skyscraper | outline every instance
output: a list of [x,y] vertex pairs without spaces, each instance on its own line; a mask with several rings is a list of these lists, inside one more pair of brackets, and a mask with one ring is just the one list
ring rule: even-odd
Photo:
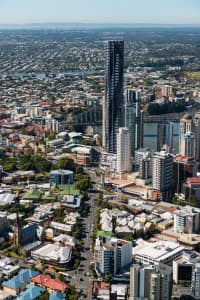
[[130,300],[141,299],[164,300],[168,300],[171,298],[172,286],[172,271],[170,267],[162,264],[158,266],[148,265],[132,265],[130,272]]
[[172,152],[173,148],[173,135],[174,123],[170,121],[166,120],[164,121],[160,121],[162,122],[158,123],[157,137],[157,151],[161,151],[162,147],[166,144],[168,152]]
[[105,238],[98,237],[96,240],[94,250],[94,254],[95,268],[97,272],[105,275],[106,274],[114,274],[119,273],[121,269],[131,264],[132,260],[132,244],[130,241],[126,241],[121,239],[113,238]]
[[116,140],[119,127],[123,127],[123,79],[124,57],[124,41],[108,41],[106,47],[106,59],[105,82],[105,96],[103,110],[103,146],[106,151],[112,153],[116,153],[117,148],[117,144]]
[[196,113],[194,118],[193,116],[189,114],[185,114],[183,117],[180,121],[180,125],[179,144],[179,153],[184,156],[188,156],[193,157],[197,160],[199,161],[200,159],[200,114]]
[[192,274],[192,291],[195,297],[197,297],[198,300],[200,296],[200,263],[198,263],[194,266]]
[[121,173],[126,172],[130,172],[131,170],[131,155],[130,134],[128,129],[126,128],[119,128],[117,135],[117,172]]
[[131,146],[131,154],[133,158],[135,155],[135,150],[139,149],[139,148],[143,147],[143,113],[141,110],[141,103],[140,92],[137,90],[133,89],[129,89],[127,90],[126,91],[126,98],[124,108],[124,119],[125,125],[129,130],[130,134]]
[[171,154],[167,154],[165,151],[161,151],[155,153],[152,158],[152,185],[154,189],[162,193],[166,198],[170,199],[172,196],[173,190],[172,192],[173,184],[173,157]]

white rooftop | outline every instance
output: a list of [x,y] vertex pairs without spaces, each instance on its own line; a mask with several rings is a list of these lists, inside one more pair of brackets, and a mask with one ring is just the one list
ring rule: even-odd
[[133,248],[133,255],[137,255],[152,259],[153,260],[161,262],[173,255],[184,250],[184,247],[179,245],[180,244],[175,242],[169,241],[157,241],[152,243],[144,241],[139,239],[138,241],[137,239],[137,246]]

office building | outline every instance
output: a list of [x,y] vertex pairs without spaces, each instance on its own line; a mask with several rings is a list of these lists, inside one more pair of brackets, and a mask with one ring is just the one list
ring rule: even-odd
[[178,233],[185,233],[190,234],[199,233],[200,231],[200,209],[196,208],[197,207],[186,206],[182,208],[181,209],[174,212],[174,231]]
[[130,275],[130,300],[136,300],[134,299],[141,300],[147,299],[156,300],[167,300],[171,299],[172,287],[172,269],[168,266],[161,264],[157,266],[151,265],[136,265],[131,266]]
[[127,241],[115,238],[107,238],[109,239],[97,237],[94,250],[94,252],[95,268],[97,273],[104,274],[115,274],[119,273],[121,269],[129,265],[132,261],[132,243]]
[[173,96],[173,91],[172,86],[168,85],[162,85],[161,89],[161,93],[162,97],[166,98],[167,100]]
[[141,110],[141,103],[140,92],[137,90],[132,89],[128,89],[127,91],[126,89],[126,94],[124,110],[124,121],[125,127],[129,129],[130,134],[131,152],[131,156],[134,157],[135,155],[135,150],[139,149],[139,148],[143,147],[143,113]]
[[183,155],[195,158],[196,156],[196,142],[195,135],[193,133],[189,132],[185,134],[184,134],[183,138],[182,147],[183,152],[182,153]]
[[176,193],[183,193],[183,185],[187,178],[190,178],[196,176],[197,166],[195,159],[191,157],[179,155],[177,155],[174,159],[173,165],[174,179],[174,189]]
[[192,273],[193,269],[197,263],[200,263],[200,257],[196,252],[192,251],[188,252],[183,252],[181,257],[173,261],[173,279],[176,284],[178,284],[182,282],[186,282],[191,283],[192,279]]
[[51,265],[53,265],[61,267],[65,267],[71,260],[72,251],[71,247],[64,247],[59,245],[55,243],[56,244],[46,244],[35,250],[31,252],[31,255],[34,259],[39,260],[43,260],[47,263]]
[[154,189],[162,193],[163,195],[166,199],[170,199],[173,195],[173,190],[172,192],[173,184],[173,155],[169,154],[164,151],[160,151],[155,153],[152,158],[152,185]]
[[142,179],[147,180],[151,178],[152,176],[152,160],[150,156],[148,154],[147,156],[140,159],[139,162],[139,177]]
[[183,185],[183,190],[184,196],[186,201],[200,201],[200,177],[190,177],[192,178],[187,178],[184,184]]
[[139,149],[135,151],[134,169],[135,171],[139,171],[140,161],[149,157],[149,159],[152,155],[152,153],[150,149],[145,147],[146,148],[139,148]]
[[183,117],[180,121],[179,143],[179,153],[184,156],[187,156],[194,157],[196,161],[200,159],[200,114],[196,113],[194,117],[188,113],[183,116]]
[[117,172],[122,173],[131,171],[131,155],[130,138],[130,134],[128,129],[126,128],[119,128],[117,136]]
[[137,246],[133,248],[133,256],[135,257],[136,261],[141,262],[144,264],[153,264],[157,265],[157,264],[161,263],[169,265],[172,265],[173,260],[181,256],[184,249],[184,247],[179,245],[179,243],[168,241],[161,241],[153,242],[153,243],[138,239],[137,242]]
[[51,118],[52,119],[47,119],[46,122],[45,126],[46,124],[46,126],[50,131],[51,132],[55,133],[59,133],[64,131],[64,122],[62,121]]
[[171,153],[173,150],[173,137],[174,123],[170,121],[166,120],[158,123],[157,132],[157,151],[161,151],[161,150],[165,144],[166,148],[167,146],[167,152]]
[[119,128],[123,126],[123,79],[124,57],[124,41],[108,41],[106,47],[106,59],[105,82],[105,97],[103,107],[103,146],[106,152],[116,153],[117,147],[117,133]]
[[73,171],[68,170],[64,170],[60,169],[58,170],[54,170],[50,172],[50,185],[56,184],[61,185],[61,184],[65,185],[72,184],[74,180],[74,175]]
[[200,263],[199,263],[195,265],[192,272],[192,291],[195,297],[197,297],[197,299],[200,299]]

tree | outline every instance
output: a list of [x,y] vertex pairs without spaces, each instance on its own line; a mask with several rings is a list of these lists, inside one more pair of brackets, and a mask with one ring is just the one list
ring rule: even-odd
[[92,184],[89,176],[85,175],[87,176],[82,176],[82,178],[81,178],[78,180],[77,180],[75,184],[76,188],[82,191],[86,191],[91,188],[92,188]]
[[49,294],[46,290],[45,293],[44,293],[40,296],[37,298],[40,300],[48,300],[49,298]]
[[64,275],[62,273],[58,273],[57,278],[62,281],[64,280]]
[[54,165],[54,169],[61,169],[70,170],[75,172],[76,168],[76,166],[73,160],[69,158],[63,158],[59,159],[57,163]]

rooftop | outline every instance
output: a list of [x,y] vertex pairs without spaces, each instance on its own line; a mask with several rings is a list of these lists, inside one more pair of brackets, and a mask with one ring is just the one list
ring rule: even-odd
[[49,275],[45,275],[41,274],[32,279],[32,282],[38,284],[56,291],[64,292],[68,287],[68,285],[58,279],[54,279]]
[[23,197],[23,199],[39,200],[41,198],[42,194],[43,193],[39,190],[34,189],[32,190],[27,191]]
[[159,241],[152,243],[146,242],[142,240],[137,240],[138,246],[134,247],[133,250],[133,254],[136,255],[142,256],[154,260],[161,262],[165,261],[167,258],[175,254],[184,250],[184,247],[180,246],[179,243],[168,241]]
[[191,178],[187,178],[186,181],[187,184],[196,185],[200,185],[200,177],[193,177]]
[[53,170],[49,173],[52,175],[72,175],[75,173],[73,171],[61,169],[57,169],[59,170]]
[[26,290],[21,293],[16,299],[19,300],[25,300],[29,299],[32,300],[37,298],[46,291],[43,288],[30,284],[28,286],[27,284]]
[[31,270],[32,269],[22,269],[18,274],[11,279],[2,283],[2,286],[4,286],[14,290],[20,288],[23,284],[27,282],[32,278],[38,275],[39,273],[39,272]]
[[59,245],[55,244],[46,244],[38,249],[33,251],[32,252],[33,257],[36,257],[40,259],[44,259],[44,260],[60,264],[67,264],[71,259],[71,249],[67,247],[63,247]]

